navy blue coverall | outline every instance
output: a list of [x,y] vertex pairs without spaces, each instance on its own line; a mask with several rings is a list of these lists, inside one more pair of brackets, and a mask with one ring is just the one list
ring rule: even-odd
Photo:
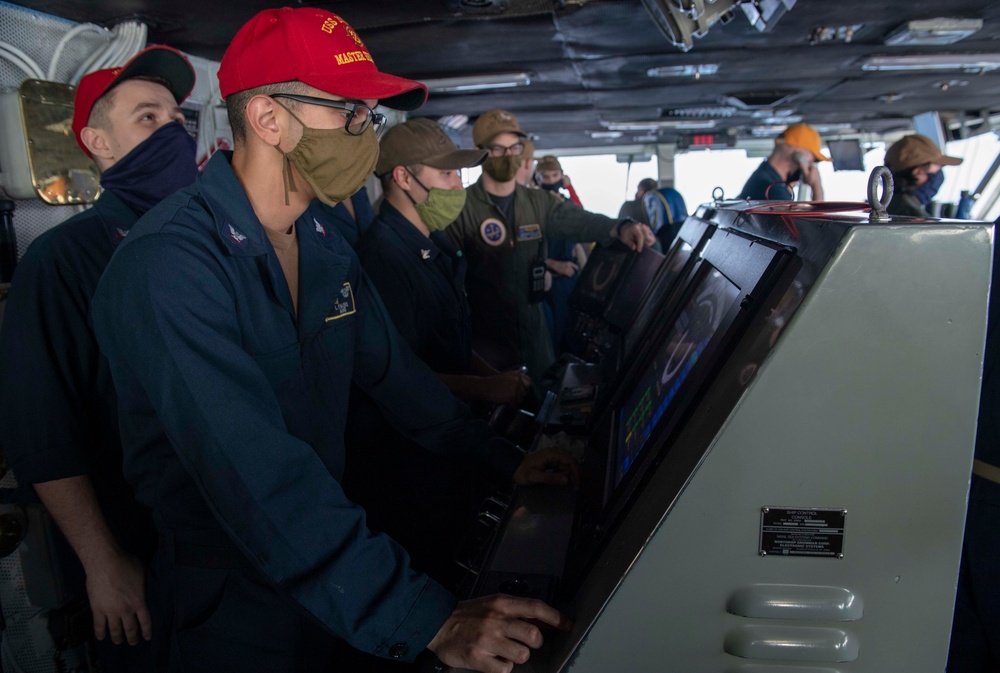
[[[116,248],[139,217],[111,191],[105,190],[93,207],[40,235],[29,247],[18,266],[6,304],[0,338],[0,436],[0,442],[20,487],[8,497],[19,504],[39,503],[31,484],[81,476],[89,477],[104,518],[121,548],[148,564],[156,547],[156,535],[148,509],[139,506],[122,474],[122,449],[119,437],[116,399],[108,362],[100,353],[90,320],[90,305],[102,273]],[[142,669],[149,654],[146,647],[114,646],[108,637],[97,646],[102,670]],[[68,548],[63,556],[70,594],[81,600],[86,598],[82,566]]]
[[331,225],[311,216],[298,219],[299,291],[297,316],[278,260],[225,153],[217,153],[193,186],[166,199],[138,223],[109,265],[94,300],[94,326],[118,388],[126,474],[140,500],[151,507],[163,541],[156,565],[163,603],[158,608],[168,629],[171,670],[313,671],[308,660],[319,643],[316,624],[365,652],[406,661],[415,659],[454,609],[456,598],[432,580],[410,569],[405,551],[389,538],[367,530],[364,511],[346,498],[339,483],[344,467],[343,435],[351,379],[380,404],[383,414],[418,443],[445,452],[473,451],[508,477],[516,467],[517,455],[488,446],[486,423],[469,421],[466,410],[400,340],[350,247]]
[[[352,412],[347,431],[348,458],[345,485],[349,495],[367,509],[371,527],[388,533],[409,551],[414,566],[427,573],[446,586],[454,586],[460,573],[454,557],[463,533],[468,533],[476,507],[483,498],[482,477],[471,462],[414,450],[412,444],[387,425],[372,399],[356,387],[352,392]],[[427,238],[386,200],[368,232],[362,236],[357,249],[363,268],[374,284],[399,332],[418,356],[435,372],[447,374],[468,374],[472,355],[470,310],[464,288],[466,266],[463,254],[439,231]],[[384,450],[377,453],[367,449],[373,432]]]

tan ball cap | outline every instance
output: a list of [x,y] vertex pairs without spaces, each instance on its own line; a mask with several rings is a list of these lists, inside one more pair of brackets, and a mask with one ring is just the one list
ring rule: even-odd
[[375,174],[380,177],[392,171],[395,166],[409,166],[419,164],[441,169],[458,169],[480,165],[485,159],[488,153],[484,150],[460,150],[438,124],[428,119],[420,118],[411,120],[393,127],[387,131],[381,140],[379,157],[376,165]]
[[964,159],[944,155],[934,142],[927,136],[919,134],[913,134],[902,138],[893,144],[886,153],[885,163],[891,171],[897,173],[929,163],[935,163],[941,165],[960,165]]
[[476,120],[473,127],[473,140],[477,147],[485,146],[500,134],[506,132],[513,133],[523,138],[528,138],[527,134],[520,129],[516,117],[511,113],[504,110],[494,109],[481,114]]

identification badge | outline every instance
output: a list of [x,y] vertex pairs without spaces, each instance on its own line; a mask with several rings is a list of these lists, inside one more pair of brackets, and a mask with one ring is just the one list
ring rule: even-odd
[[518,242],[536,240],[541,239],[542,236],[539,224],[530,224],[517,226],[517,230],[516,239]]
[[545,280],[546,266],[544,258],[536,258],[529,267],[529,288],[528,299],[529,303],[536,304],[543,301],[545,293]]
[[494,218],[488,218],[481,223],[480,228],[480,233],[483,240],[487,245],[494,247],[500,246],[505,241],[507,234],[505,224],[498,219]]
[[343,286],[338,294],[332,309],[332,314],[325,318],[325,322],[330,322],[355,313],[356,311],[353,293],[350,282],[345,282]]

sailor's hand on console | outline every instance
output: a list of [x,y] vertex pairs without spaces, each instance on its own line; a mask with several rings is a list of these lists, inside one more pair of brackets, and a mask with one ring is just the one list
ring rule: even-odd
[[542,484],[557,485],[580,484],[580,467],[578,462],[568,453],[562,450],[553,448],[542,448],[527,454],[513,475],[514,484],[523,485]]
[[145,576],[142,564],[135,558],[119,550],[115,550],[105,557],[86,566],[86,588],[92,612],[95,637],[102,641],[108,633],[115,644],[120,644],[126,640],[131,645],[136,645],[140,639],[150,640],[152,636],[152,623],[145,601]]
[[579,270],[578,265],[572,261],[564,260],[546,259],[546,266],[553,274],[564,277],[574,277]]
[[530,377],[520,369],[513,369],[486,378],[488,387],[486,391],[487,401],[494,404],[515,404],[521,401],[532,385]]
[[509,673],[515,664],[522,664],[528,661],[532,649],[542,646],[543,638],[540,629],[534,622],[549,625],[564,631],[570,630],[572,622],[554,608],[538,600],[495,595],[461,602],[435,636],[428,646],[443,663],[454,668],[469,669],[486,673]]
[[617,235],[619,239],[635,252],[641,252],[643,248],[653,245],[656,241],[655,236],[647,224],[636,222],[627,222],[617,229]]

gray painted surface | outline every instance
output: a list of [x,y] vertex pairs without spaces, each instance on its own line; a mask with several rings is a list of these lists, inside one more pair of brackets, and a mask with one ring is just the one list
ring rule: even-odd
[[[712,449],[596,621],[569,669],[574,673],[730,671],[819,672],[943,671],[946,657],[974,443],[990,275],[992,226],[939,225],[857,227],[850,233],[786,329],[716,439]],[[838,508],[847,510],[844,559],[760,556],[758,547],[761,507]],[[801,599],[802,592],[825,592],[801,587],[841,588],[861,602],[864,610],[844,609],[844,621],[832,621],[836,600],[823,612],[802,611],[802,600],[769,603],[767,617],[745,617],[727,612],[746,591]],[[636,505],[636,512],[655,498],[644,493]],[[666,476],[655,474],[648,490],[654,490]]]

